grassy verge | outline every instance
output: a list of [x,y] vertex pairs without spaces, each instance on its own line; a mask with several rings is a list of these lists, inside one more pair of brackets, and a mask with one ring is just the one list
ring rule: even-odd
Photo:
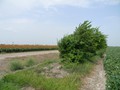
[[[38,90],[78,90],[79,87],[80,89],[81,80],[79,80],[89,73],[92,69],[94,65],[94,63],[92,62],[87,62],[83,64],[76,64],[78,63],[70,64],[64,64],[61,68],[69,72],[69,75],[62,78],[56,78],[46,77],[46,76],[41,74],[40,72],[42,72],[44,67],[48,66],[53,63],[59,63],[61,64],[59,59],[57,60],[47,60],[35,67],[25,70],[10,74],[7,75],[3,77],[0,81],[0,90],[19,90],[24,87],[30,86]],[[97,58],[96,58],[94,59],[99,59]]]
[[106,60],[104,60],[104,65],[106,73],[107,80],[106,89],[107,90],[120,90],[120,47],[110,47],[107,49],[107,53]]

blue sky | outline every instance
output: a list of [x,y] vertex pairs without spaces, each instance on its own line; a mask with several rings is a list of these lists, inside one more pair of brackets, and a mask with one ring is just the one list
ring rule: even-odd
[[11,43],[18,44],[57,44],[57,41],[65,35],[67,34],[71,34],[80,23],[83,23],[83,21],[87,20],[91,21],[93,26],[96,27],[100,27],[100,31],[107,35],[108,35],[107,41],[109,46],[120,46],[120,0],[0,0],[0,44],[13,44]]

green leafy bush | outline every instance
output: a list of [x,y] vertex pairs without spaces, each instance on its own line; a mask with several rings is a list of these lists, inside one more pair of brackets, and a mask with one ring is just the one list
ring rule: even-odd
[[20,70],[24,68],[24,67],[20,62],[16,61],[12,62],[11,62],[10,66],[10,70],[15,71],[16,70]]
[[64,36],[61,40],[58,41],[58,45],[60,53],[60,57],[63,58],[63,61],[72,62],[84,62],[88,60],[95,55],[97,55],[97,52],[102,49],[104,49],[105,50],[107,46],[106,41],[106,36],[99,31],[99,28],[96,28],[92,27],[91,22],[87,21],[84,21],[84,23],[79,25],[78,28],[77,26],[73,34],[68,35]]

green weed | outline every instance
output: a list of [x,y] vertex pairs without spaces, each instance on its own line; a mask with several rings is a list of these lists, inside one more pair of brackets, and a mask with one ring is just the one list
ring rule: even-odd
[[24,68],[22,64],[18,61],[13,61],[15,62],[11,62],[10,67],[10,69],[11,71],[20,70]]
[[26,66],[29,67],[35,65],[35,61],[32,59],[31,59],[26,62]]

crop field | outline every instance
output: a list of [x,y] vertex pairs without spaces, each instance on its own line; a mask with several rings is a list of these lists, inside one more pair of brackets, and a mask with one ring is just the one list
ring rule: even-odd
[[104,62],[104,66],[106,71],[107,81],[106,90],[120,90],[120,47],[109,47],[107,50],[107,56],[105,61]]
[[5,51],[5,53],[16,52],[21,52],[30,51],[34,51],[47,50],[53,50],[57,49],[57,46],[55,45],[10,45],[0,44],[0,53],[4,53]]

